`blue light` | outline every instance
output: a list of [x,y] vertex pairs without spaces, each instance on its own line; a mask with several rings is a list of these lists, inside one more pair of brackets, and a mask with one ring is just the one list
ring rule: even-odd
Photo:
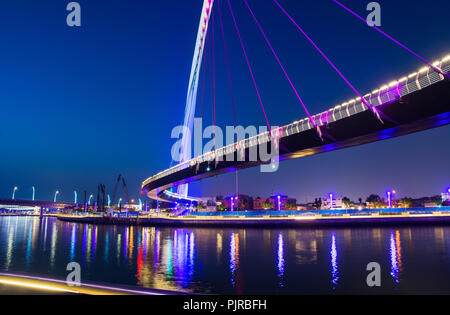
[[279,282],[279,286],[282,287],[284,286],[283,279],[285,269],[284,250],[284,243],[282,235],[280,231],[278,236],[277,251],[277,265]]
[[338,284],[339,279],[338,262],[338,253],[336,243],[336,238],[334,230],[332,233],[331,242],[330,259],[331,257],[331,274],[332,278],[331,282],[333,285],[333,290]]

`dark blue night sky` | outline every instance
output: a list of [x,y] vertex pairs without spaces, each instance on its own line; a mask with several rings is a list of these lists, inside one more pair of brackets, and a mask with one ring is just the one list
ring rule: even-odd
[[[29,1],[21,0],[3,0],[0,4],[0,30],[2,46],[0,50],[0,94],[1,114],[0,197],[10,197],[14,186],[18,186],[17,198],[30,199],[32,185],[37,186],[37,199],[52,200],[55,189],[61,190],[61,199],[72,200],[73,191],[95,193],[98,184],[104,183],[111,193],[117,174],[124,174],[133,197],[137,197],[142,180],[170,166],[171,129],[183,121],[186,94],[196,35],[202,4],[202,0],[80,0],[83,24],[79,29],[66,26],[66,0]],[[374,192],[382,195],[387,188],[396,189],[400,196],[418,197],[441,193],[450,183],[450,125],[416,134],[362,146],[282,163],[279,172],[272,174],[261,174],[257,168],[239,174],[240,192],[258,196],[280,193],[291,195],[301,202],[333,192],[356,199]],[[423,67],[419,61],[329,0],[306,1],[280,0],[282,4],[363,94]],[[274,4],[272,0],[248,0],[250,4],[311,112],[316,113],[355,97],[353,93]],[[417,1],[401,0],[379,1],[382,8],[382,28],[431,62],[450,53],[450,36],[447,19],[441,13],[450,11],[450,2],[445,0]],[[231,0],[270,122],[274,125],[281,125],[306,117],[242,0]],[[238,124],[259,126],[265,123],[242,53],[225,0],[220,0],[235,96]],[[215,11],[216,120],[219,126],[233,125],[234,121],[216,6]],[[234,191],[234,174],[193,184],[192,193],[207,195],[227,194]],[[202,114],[205,126],[211,124],[210,60],[207,56],[206,76],[203,109],[200,114],[200,96],[197,116]],[[343,0],[345,4],[366,17],[367,1]]]

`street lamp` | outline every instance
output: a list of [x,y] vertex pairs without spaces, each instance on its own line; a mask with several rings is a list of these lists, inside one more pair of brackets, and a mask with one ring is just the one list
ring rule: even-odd
[[280,197],[278,194],[278,211],[282,210],[281,209],[280,201]]
[[12,199],[13,200],[15,200],[15,193],[18,189],[18,188],[16,185],[13,190]]
[[388,207],[391,208],[391,191],[389,191],[387,192],[388,198]]
[[94,196],[92,194],[89,196],[88,205],[91,205],[91,201]]
[[391,208],[392,206],[392,198],[393,194],[396,194],[396,192],[394,189],[393,191],[389,191],[387,192],[388,200],[388,207]]
[[111,199],[109,194],[107,195],[108,201],[108,207],[111,206]]
[[57,195],[60,193],[58,190],[55,192],[54,198],[54,202],[56,202]]
[[32,186],[32,201],[36,200],[35,199],[35,188],[36,187]]
[[234,210],[234,197],[231,197],[231,212],[235,211]]
[[121,204],[122,198],[120,198],[118,204],[119,210],[121,206]]
[[333,210],[333,194],[331,193],[329,194],[330,200],[330,210]]
[[77,191],[74,191],[74,204],[77,204]]

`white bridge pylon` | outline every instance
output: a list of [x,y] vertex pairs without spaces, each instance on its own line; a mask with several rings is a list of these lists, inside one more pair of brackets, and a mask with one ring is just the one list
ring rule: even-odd
[[[184,126],[188,128],[190,132],[188,133],[184,133],[180,148],[180,159],[179,163],[185,162],[191,159],[191,146],[193,126],[196,104],[198,86],[199,76],[201,68],[204,50],[210,17],[212,12],[214,0],[204,0],[203,5],[196,42],[190,76],[187,95],[184,122]],[[187,197],[188,191],[188,184],[184,184],[179,186],[178,187],[177,192],[179,195]]]

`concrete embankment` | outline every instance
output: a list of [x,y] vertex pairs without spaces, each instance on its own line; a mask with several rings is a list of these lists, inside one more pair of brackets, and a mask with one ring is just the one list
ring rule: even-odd
[[193,216],[181,217],[160,216],[132,218],[122,217],[76,216],[59,216],[58,219],[62,221],[91,224],[104,224],[127,225],[150,226],[178,226],[201,227],[316,227],[349,226],[408,225],[450,224],[450,213],[445,213],[435,212],[432,214],[423,214],[417,215],[406,213],[399,215],[382,215],[352,216],[345,215],[343,216],[296,216],[278,217],[274,216],[260,217],[198,217]]

